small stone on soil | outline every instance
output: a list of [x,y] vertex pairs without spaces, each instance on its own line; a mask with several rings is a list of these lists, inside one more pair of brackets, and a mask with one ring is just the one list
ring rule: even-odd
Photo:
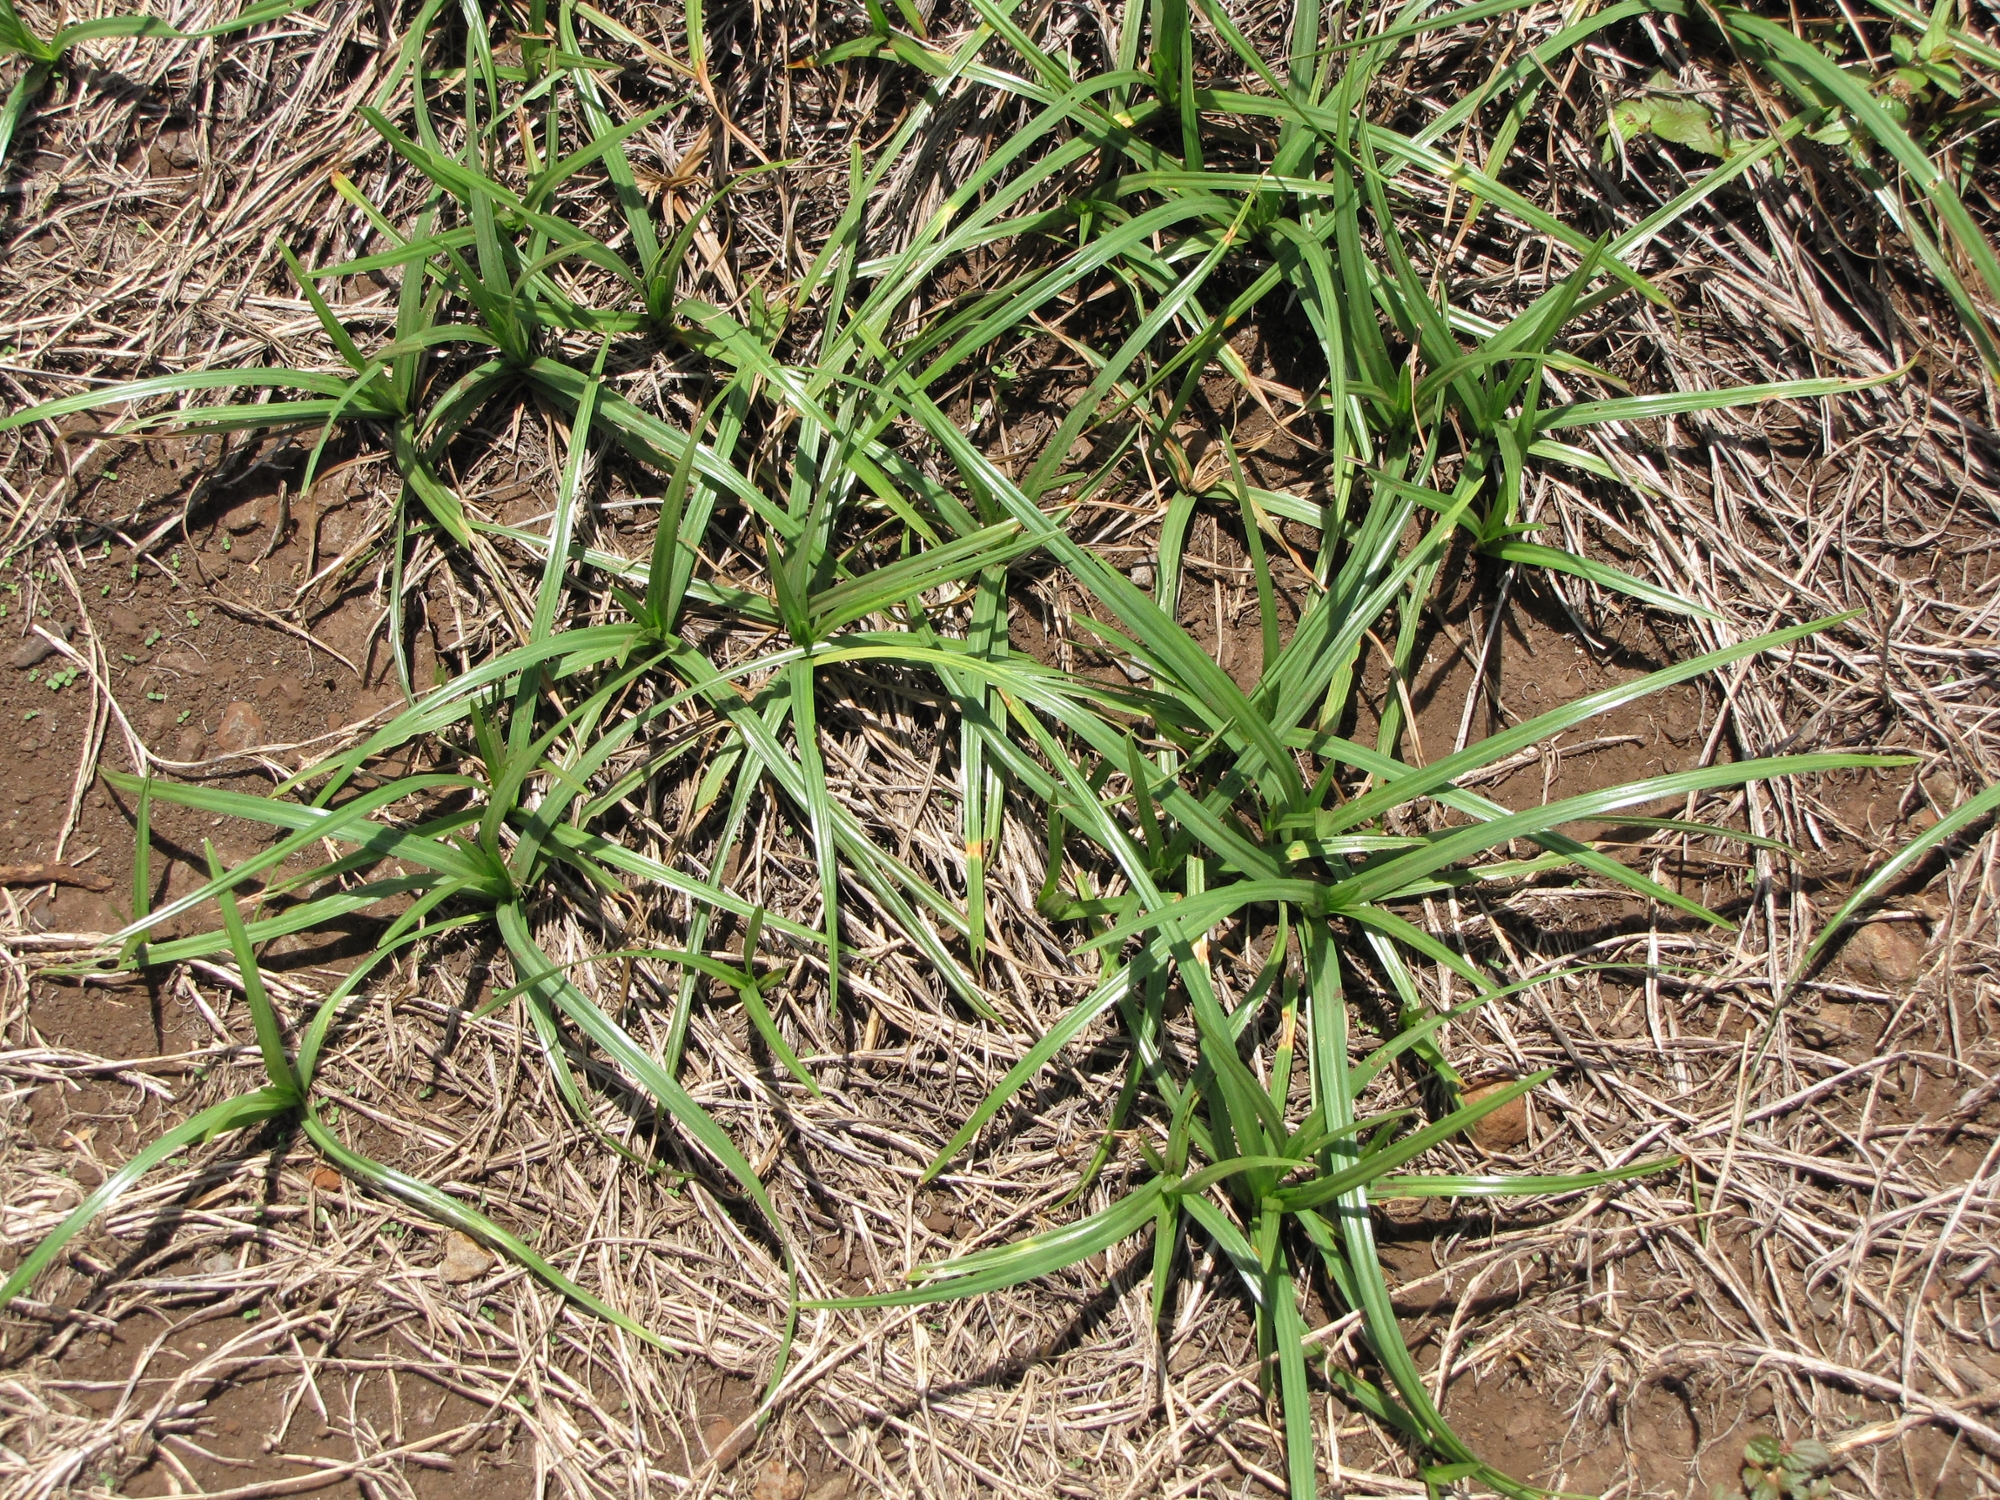
[[204,737],[201,730],[191,725],[181,731],[175,742],[175,759],[182,762],[191,762],[201,759],[204,746]]
[[494,1258],[480,1245],[469,1236],[460,1231],[452,1230],[445,1237],[444,1254],[439,1266],[444,1279],[451,1284],[463,1284],[474,1280],[486,1273]]
[[215,736],[218,747],[225,752],[242,752],[269,741],[265,723],[257,709],[250,703],[239,700],[231,703],[224,710]]
[[732,1443],[731,1439],[741,1420],[725,1416],[713,1419],[704,1426],[702,1437],[704,1449],[714,1461],[718,1470],[727,1469],[741,1454],[755,1434],[754,1427]]
[[[1476,1146],[1490,1153],[1512,1150],[1526,1143],[1528,1136],[1526,1097],[1522,1096],[1513,1099],[1482,1118],[1471,1127],[1470,1134]],[[1507,1086],[1505,1082],[1497,1082],[1465,1091],[1464,1097],[1465,1104],[1474,1104]]]
[[751,1492],[752,1500],[803,1500],[805,1483],[803,1474],[788,1468],[782,1460],[772,1459],[761,1465],[757,1471]]
[[259,683],[256,690],[259,697],[267,701],[276,698],[284,707],[296,709],[303,700],[305,689],[296,678],[289,675],[276,675],[263,678]]
[[1877,921],[1862,925],[1848,941],[1842,953],[1852,968],[1886,987],[1906,984],[1916,977],[1922,966],[1927,946],[1922,928],[1918,923]]
[[[11,663],[17,670],[25,670],[38,664],[56,652],[56,647],[42,635],[31,635],[22,641],[11,657]],[[49,633],[66,641],[72,637],[72,627],[66,623],[45,627]]]

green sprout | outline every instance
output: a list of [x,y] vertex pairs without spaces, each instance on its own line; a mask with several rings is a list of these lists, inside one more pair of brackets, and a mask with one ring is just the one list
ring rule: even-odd
[[1720,1483],[1713,1487],[1713,1500],[1824,1500],[1831,1494],[1831,1483],[1825,1472],[1836,1462],[1827,1445],[1813,1438],[1802,1438],[1786,1444],[1770,1434],[1749,1438],[1744,1447],[1739,1490]]

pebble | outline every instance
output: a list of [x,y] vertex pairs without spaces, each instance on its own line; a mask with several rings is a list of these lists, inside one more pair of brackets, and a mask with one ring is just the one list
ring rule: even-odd
[[[1471,1127],[1470,1134],[1476,1146],[1487,1152],[1505,1152],[1525,1144],[1529,1136],[1526,1099],[1524,1095],[1515,1098],[1483,1117]],[[1463,1097],[1466,1104],[1474,1104],[1507,1087],[1506,1082],[1502,1081],[1467,1090]]]
[[[23,640],[11,657],[11,663],[16,669],[24,670],[35,666],[56,652],[56,647],[47,639],[38,634],[29,636]],[[73,627],[64,623],[44,627],[49,633],[66,641],[71,638]]]
[[725,1416],[715,1418],[705,1425],[702,1436],[704,1450],[709,1454],[718,1470],[727,1469],[741,1454],[755,1435],[754,1426],[732,1442],[732,1435],[739,1425],[740,1419]]
[[283,706],[295,710],[303,700],[306,690],[296,677],[288,675],[277,675],[261,678],[256,690],[259,697],[267,701],[276,698]]
[[188,677],[205,677],[209,670],[209,663],[197,653],[185,649],[163,653],[157,657],[156,664],[161,668]]
[[203,732],[197,727],[191,724],[182,730],[176,739],[174,749],[174,759],[183,762],[192,762],[202,758],[205,742]]
[[752,1500],[803,1500],[806,1485],[803,1474],[789,1468],[781,1459],[771,1459],[758,1467],[751,1491]]
[[239,700],[230,703],[224,710],[215,736],[218,747],[224,752],[239,753],[268,742],[268,734],[265,723],[257,709],[250,703]]
[[463,1284],[477,1279],[486,1273],[495,1258],[480,1244],[461,1231],[451,1230],[445,1236],[444,1253],[440,1263],[440,1269],[444,1280],[453,1284]]
[[1919,923],[1877,921],[1863,924],[1846,943],[1842,955],[1855,970],[1885,986],[1904,985],[1914,979],[1921,970],[1927,947],[1923,930]]

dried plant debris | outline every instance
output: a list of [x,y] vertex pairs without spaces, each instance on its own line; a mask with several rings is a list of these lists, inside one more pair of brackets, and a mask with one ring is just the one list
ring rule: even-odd
[[463,7],[335,1],[61,15],[0,0],[0,482],[9,766],[0,815],[0,1497],[156,1493],[875,1495],[1991,1495],[2000,1490],[2000,1046],[1995,1043],[1996,302],[1988,128],[2000,66],[1982,7],[1754,12],[1667,0],[1384,9],[1255,6]]

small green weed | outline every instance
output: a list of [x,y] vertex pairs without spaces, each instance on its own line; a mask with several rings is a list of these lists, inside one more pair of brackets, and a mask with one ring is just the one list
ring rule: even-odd
[[1773,1436],[1760,1434],[1745,1443],[1739,1489],[1718,1482],[1712,1489],[1713,1500],[1825,1500],[1831,1493],[1831,1483],[1825,1472],[1834,1465],[1834,1456],[1824,1443],[1808,1437],[1786,1443]]

